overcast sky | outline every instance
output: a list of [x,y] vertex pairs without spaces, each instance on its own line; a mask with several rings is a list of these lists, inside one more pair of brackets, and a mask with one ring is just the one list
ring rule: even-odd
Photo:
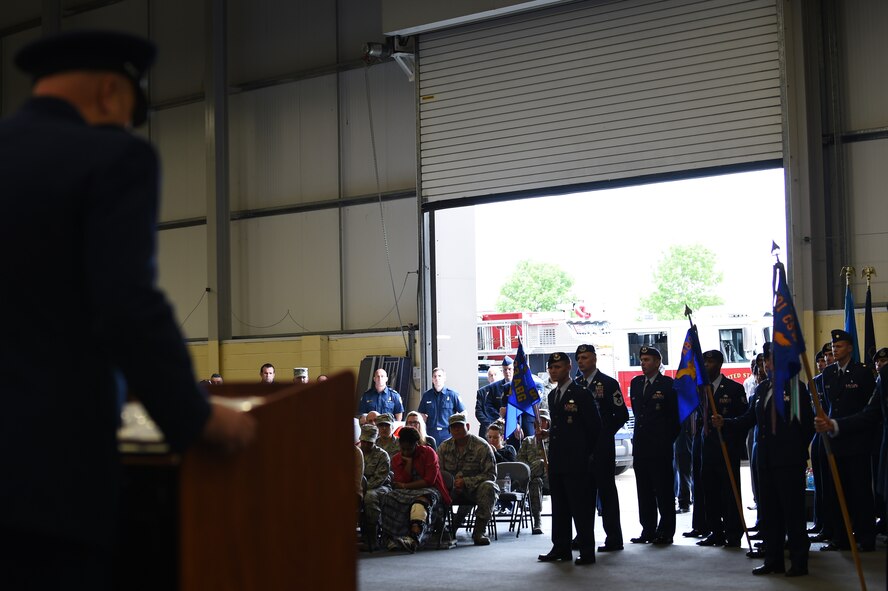
[[[776,169],[657,184],[476,206],[477,302],[478,312],[493,310],[502,284],[514,270],[514,263],[523,259],[557,263],[575,279],[574,291],[594,316],[614,321],[629,320],[637,315],[638,301],[652,290],[651,275],[662,254],[670,245],[701,243],[716,254],[716,266],[724,275],[718,291],[731,311],[753,313],[771,310],[772,239],[785,249],[786,233],[783,169]],[[503,233],[490,231],[492,224],[499,228],[529,228],[533,231],[508,250],[512,262],[495,263],[504,259]]]

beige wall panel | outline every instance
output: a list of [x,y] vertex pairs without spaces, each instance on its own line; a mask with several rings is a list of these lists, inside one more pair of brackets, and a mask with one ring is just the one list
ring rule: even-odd
[[352,196],[374,194],[377,190],[367,97],[367,87],[369,82],[380,190],[384,192],[416,189],[416,115],[414,86],[395,63],[391,62],[364,69],[352,70],[341,74],[341,88],[342,188],[343,196]]
[[[847,155],[848,193],[851,197],[851,220],[850,229],[852,245],[851,252],[854,260],[846,263],[856,267],[858,277],[853,286],[854,299],[861,307],[864,301],[865,283],[859,276],[863,266],[874,266],[878,274],[872,281],[873,302],[888,302],[888,233],[886,229],[884,212],[885,202],[885,188],[888,184],[888,175],[885,164],[888,160],[888,139],[846,144]],[[885,334],[886,344],[888,344],[888,334]]]
[[231,205],[233,211],[272,207],[324,200],[337,199],[338,193],[336,88],[335,75],[330,75],[234,95],[230,101],[230,159]]
[[835,3],[841,14],[844,41],[840,58],[843,77],[844,95],[843,99],[846,116],[845,127],[850,131],[888,126],[888,78],[885,74],[885,60],[888,54],[888,3],[881,0],[843,0]]
[[[344,208],[342,215],[344,330],[353,330],[395,327],[399,326],[387,260],[379,204],[372,204]],[[389,255],[402,324],[417,323],[417,312],[418,226],[415,200],[407,199],[383,203]]]
[[229,0],[228,7],[229,79],[231,83],[236,84],[330,65],[336,63],[336,1],[294,0]]
[[207,285],[206,260],[206,226],[189,227],[158,232],[158,283],[172,305],[178,322],[185,337],[191,339],[206,339],[208,334],[208,308],[205,289]]
[[160,155],[161,165],[161,203],[159,220],[165,222],[206,216],[206,154],[204,137],[204,103],[197,103],[180,107],[158,111],[152,115],[151,126],[151,135]]
[[184,2],[177,0],[152,0],[151,5],[151,33],[159,48],[158,59],[151,75],[151,98],[153,102],[168,100],[203,92],[205,61],[205,2]]
[[233,222],[231,230],[232,264],[232,332],[236,336],[306,333],[340,329],[338,218],[338,210],[324,210],[303,213],[245,220]]

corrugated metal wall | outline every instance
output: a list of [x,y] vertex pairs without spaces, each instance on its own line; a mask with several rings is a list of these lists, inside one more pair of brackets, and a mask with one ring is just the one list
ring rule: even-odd
[[421,35],[419,49],[421,173],[422,197],[435,201],[633,177],[782,158],[780,76],[777,12],[773,0],[627,0],[577,3],[518,16]]

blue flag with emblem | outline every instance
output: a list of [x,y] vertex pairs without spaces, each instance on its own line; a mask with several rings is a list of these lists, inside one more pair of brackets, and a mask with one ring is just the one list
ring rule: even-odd
[[511,436],[516,429],[521,415],[525,413],[536,416],[535,405],[540,403],[541,397],[528,364],[520,337],[514,364],[514,373],[510,391],[507,401],[505,423],[506,437]]
[[[791,405],[792,418],[799,418],[798,383],[794,378],[801,370],[800,356],[805,353],[805,347],[798,318],[786,280],[785,268],[781,262],[777,262],[774,267],[774,275],[775,281],[773,311],[773,342],[772,346],[775,392],[775,398],[788,380],[792,380],[791,387],[792,400]],[[784,404],[775,404],[777,411],[781,418],[785,419]]]
[[699,405],[700,400],[698,387],[706,384],[708,380],[704,367],[701,349],[695,325],[688,330],[682,350],[679,365],[675,375],[673,386],[678,396],[678,403],[679,421],[684,422]]
[[844,309],[845,323],[844,330],[850,334],[853,342],[852,361],[856,362],[860,362],[859,346],[858,335],[856,326],[855,307],[853,297],[850,286],[850,283],[846,282]]

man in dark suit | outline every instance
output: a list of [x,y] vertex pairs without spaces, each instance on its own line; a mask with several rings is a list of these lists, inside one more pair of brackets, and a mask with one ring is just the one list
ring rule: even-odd
[[[750,427],[757,425],[756,437],[759,503],[765,552],[764,563],[753,570],[754,576],[785,572],[784,545],[787,539],[791,566],[785,573],[787,577],[808,575],[808,554],[810,543],[806,535],[805,498],[805,474],[808,456],[808,446],[814,430],[813,413],[810,395],[802,382],[797,383],[799,400],[800,415],[797,420],[791,418],[791,389],[790,380],[777,389],[770,378],[761,383],[755,391],[756,403],[741,416],[729,420],[715,413],[711,419],[714,427],[726,426],[725,431],[730,436],[743,437]],[[765,365],[769,376],[774,373],[771,343],[765,343],[764,348]],[[778,403],[783,408],[782,419],[777,411]]]
[[558,385],[550,392],[548,400],[551,423],[547,433],[541,432],[540,437],[549,436],[549,481],[552,506],[552,533],[553,547],[550,552],[537,558],[543,562],[571,559],[572,519],[576,529],[580,554],[574,563],[578,565],[595,563],[594,519],[595,513],[595,487],[592,477],[592,465],[595,448],[602,426],[598,409],[589,391],[571,380],[571,362],[566,353],[553,353],[548,359],[547,363],[550,379]]
[[[831,443],[854,531],[856,540],[864,551],[872,551],[875,545],[875,518],[872,479],[871,457],[872,449],[872,429],[862,429],[855,432],[848,432]],[[875,381],[871,368],[851,359],[855,344],[850,334],[843,330],[831,330],[832,346],[835,362],[824,369],[822,375],[823,397],[828,401],[829,417],[835,419],[851,416],[863,410],[875,389]],[[834,483],[830,476],[824,490],[825,515],[833,541],[820,549],[826,551],[851,549],[844,523]],[[821,454],[826,461],[825,451]]]
[[618,381],[597,369],[597,356],[593,345],[583,344],[578,347],[575,354],[578,369],[581,374],[575,381],[590,392],[596,403],[601,417],[602,429],[596,445],[593,477],[596,484],[601,507],[602,521],[606,536],[605,543],[597,548],[599,552],[618,551],[623,549],[623,539],[620,518],[619,499],[615,482],[615,453],[614,436],[630,417]]
[[642,531],[639,536],[630,540],[634,543],[672,544],[676,525],[674,504],[673,465],[673,444],[680,431],[677,396],[673,386],[673,379],[660,374],[661,354],[655,347],[642,346],[639,352],[640,363],[643,375],[634,377],[630,384],[630,396],[635,419],[633,442],[633,463],[636,479],[639,514]]
[[[699,546],[718,546],[739,547],[742,533],[741,520],[722,452],[718,431],[710,424],[703,428],[702,471],[703,489],[707,528],[711,532],[710,536],[698,542]],[[712,386],[716,408],[714,413],[726,417],[736,417],[744,414],[748,407],[743,386],[720,373],[725,358],[719,349],[703,353],[705,369]],[[742,447],[745,442],[745,433],[722,433],[736,484],[740,487],[740,460]]]
[[[140,85],[156,54],[153,43],[127,34],[104,32],[70,32],[39,40],[23,48],[15,57],[16,65],[34,80],[32,98],[16,113],[0,122],[0,201],[0,266],[3,270],[0,307],[8,312],[0,336],[0,397],[3,403],[0,429],[0,588],[104,589],[110,587],[110,559],[117,519],[118,489],[117,431],[123,397],[127,390],[139,398],[174,450],[182,450],[200,436],[236,449],[248,443],[254,430],[252,418],[232,410],[211,406],[197,386],[189,358],[170,307],[155,286],[155,229],[158,189],[157,156],[149,144],[126,131],[131,124],[145,122],[147,101]],[[39,377],[32,374],[35,361],[42,364]]]

